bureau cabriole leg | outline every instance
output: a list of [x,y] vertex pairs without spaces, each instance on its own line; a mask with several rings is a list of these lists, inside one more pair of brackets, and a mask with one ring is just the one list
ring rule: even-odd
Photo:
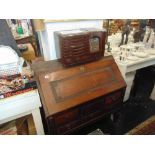
[[32,114],[35,126],[36,130],[38,135],[44,135],[44,131],[41,117],[39,108],[35,109],[32,111]]

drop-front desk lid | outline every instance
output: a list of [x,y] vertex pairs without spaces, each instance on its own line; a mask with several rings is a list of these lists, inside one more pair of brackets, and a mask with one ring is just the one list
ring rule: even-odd
[[45,116],[49,116],[70,108],[91,100],[101,96],[103,96],[116,90],[126,87],[126,84],[112,56],[101,60],[70,68],[63,69],[61,70],[46,74],[43,74],[39,76],[40,85],[41,87],[45,103],[42,105],[46,106],[47,111]]

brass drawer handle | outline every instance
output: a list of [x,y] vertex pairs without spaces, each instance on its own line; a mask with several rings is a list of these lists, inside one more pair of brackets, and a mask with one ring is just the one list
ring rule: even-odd
[[81,68],[80,66],[80,71],[83,72],[86,70],[84,66],[82,66]]

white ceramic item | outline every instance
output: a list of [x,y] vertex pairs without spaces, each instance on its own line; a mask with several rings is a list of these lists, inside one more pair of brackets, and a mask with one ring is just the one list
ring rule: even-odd
[[147,52],[152,55],[155,55],[155,49],[154,48],[152,49],[148,49]]
[[135,56],[128,56],[127,59],[130,60],[135,61],[139,60],[139,58]]
[[0,65],[12,63],[15,63],[19,61],[19,58],[17,54],[11,47],[7,46],[5,46],[1,45],[0,48]]
[[145,52],[134,52],[133,54],[138,57],[140,58],[144,58],[148,57],[148,54]]

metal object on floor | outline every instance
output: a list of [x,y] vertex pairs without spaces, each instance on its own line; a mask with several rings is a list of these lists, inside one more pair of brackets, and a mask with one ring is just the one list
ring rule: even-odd
[[87,135],[104,135],[104,133],[100,130],[102,129],[97,129],[92,132]]

